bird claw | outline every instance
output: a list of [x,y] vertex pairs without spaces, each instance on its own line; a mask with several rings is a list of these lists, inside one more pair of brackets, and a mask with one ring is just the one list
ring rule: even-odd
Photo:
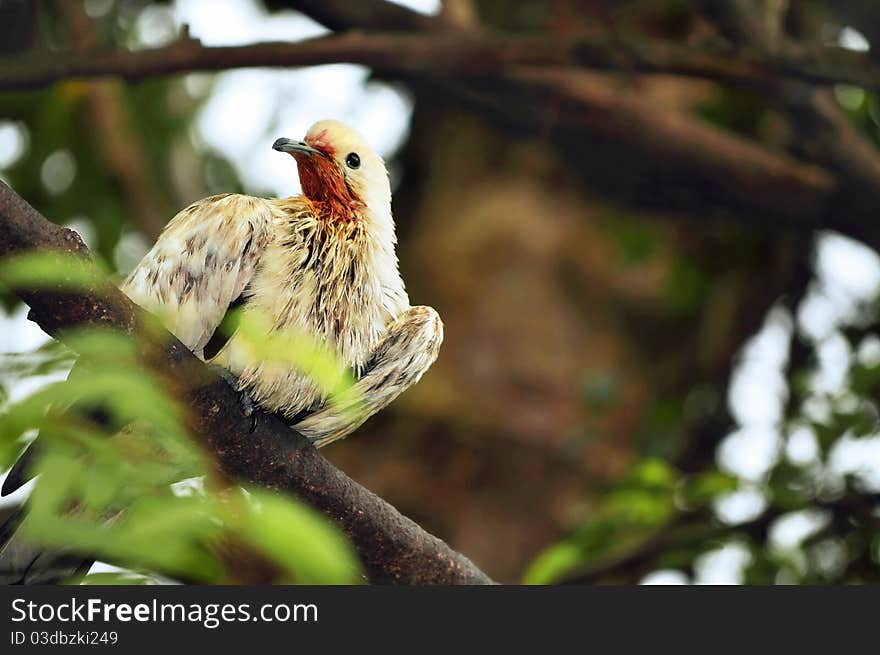
[[213,371],[235,390],[239,397],[239,403],[243,413],[247,417],[251,419],[249,432],[254,432],[257,424],[256,403],[247,391],[239,388],[239,379],[224,368],[215,365],[211,365]]
[[246,390],[239,390],[239,401],[242,409],[245,416],[250,418],[250,427],[249,432],[253,433],[255,431],[257,424],[257,420],[256,405],[253,399]]

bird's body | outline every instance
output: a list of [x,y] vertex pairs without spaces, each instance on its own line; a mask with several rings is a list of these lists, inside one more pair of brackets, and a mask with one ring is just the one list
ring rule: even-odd
[[[311,127],[304,141],[277,140],[273,147],[296,157],[304,195],[280,200],[229,194],[204,198],[181,211],[168,224],[153,247],[123,283],[122,289],[134,302],[156,314],[168,329],[196,354],[220,366],[234,376],[236,385],[264,409],[284,415],[295,429],[320,446],[345,436],[417,381],[435,360],[444,334],[441,320],[431,307],[411,307],[397,265],[389,180],[383,162],[353,129],[334,121],[322,121]],[[235,330],[216,354],[209,351],[230,308],[242,304],[242,326],[252,316],[268,342],[274,335],[306,336],[319,347],[329,349],[354,375],[354,389],[334,396],[315,379],[310,363],[253,348],[254,335]],[[17,512],[0,527],[0,583],[58,582],[88,568],[91,561],[13,538],[23,513]],[[1,494],[12,493],[35,473],[31,461],[39,454],[38,440],[22,455],[7,476]]]
[[[294,420],[293,426],[320,445],[345,435],[419,378],[435,359],[442,339],[442,324],[432,308],[411,308],[397,264],[389,182],[382,162],[352,129],[332,121],[321,121],[310,130],[304,142],[294,143],[304,195],[278,200],[231,194],[210,197],[192,204],[172,219],[154,246],[121,287],[132,300],[157,314],[180,340],[201,357],[231,304],[241,297],[243,321],[251,314],[266,317],[273,332],[305,335],[329,347],[354,374],[362,396],[359,408],[328,407],[328,398],[309,371],[282,358],[274,362],[257,356],[243,334],[235,333],[210,361],[229,371],[257,404]],[[381,355],[390,345],[397,348],[391,355],[403,361],[383,361]],[[368,376],[384,371],[380,380],[370,380]],[[354,156],[358,167],[347,171]]]
[[[272,235],[246,293],[244,316],[253,311],[268,317],[280,331],[291,330],[317,338],[319,342],[333,344],[339,359],[358,376],[364,369],[389,324],[410,306],[398,269],[394,250],[380,247],[359,221],[335,226],[321,221],[311,202],[301,197],[275,203],[282,215],[273,225]],[[289,416],[315,406],[322,401],[314,381],[287,367],[250,361],[247,345],[240,336],[234,335],[213,360],[240,378],[255,400]]]

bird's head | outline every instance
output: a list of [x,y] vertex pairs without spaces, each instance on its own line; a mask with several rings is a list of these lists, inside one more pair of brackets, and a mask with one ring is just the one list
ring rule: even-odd
[[289,153],[296,159],[303,192],[329,220],[346,222],[357,220],[367,211],[373,213],[390,214],[390,184],[384,161],[373,150],[356,130],[338,121],[332,120],[323,120],[313,124],[302,141],[283,138],[277,139],[272,146],[277,151]]

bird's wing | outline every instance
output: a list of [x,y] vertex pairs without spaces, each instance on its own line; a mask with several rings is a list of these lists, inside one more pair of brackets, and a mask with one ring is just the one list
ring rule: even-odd
[[273,236],[278,211],[270,201],[238,194],[227,194],[203,199],[184,209],[171,220],[153,247],[125,281],[122,289],[134,302],[159,316],[168,329],[199,356],[224,317],[229,306],[241,295],[252,276],[262,253]]
[[[227,194],[205,198],[184,209],[170,221],[154,246],[127,278],[122,289],[134,302],[158,315],[170,331],[199,356],[224,317],[228,308],[241,295],[274,231],[273,226],[279,211],[268,201],[242,195]],[[0,490],[0,496],[10,495],[35,475],[34,464],[39,455],[41,440],[36,439],[22,454],[7,475]],[[70,374],[70,380],[77,374],[78,368],[76,364]]]

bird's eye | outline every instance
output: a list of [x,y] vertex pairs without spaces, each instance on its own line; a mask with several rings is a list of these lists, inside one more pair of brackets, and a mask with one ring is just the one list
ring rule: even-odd
[[354,152],[352,152],[347,155],[346,160],[346,164],[349,168],[354,169],[359,168],[360,164],[360,158],[358,154]]

